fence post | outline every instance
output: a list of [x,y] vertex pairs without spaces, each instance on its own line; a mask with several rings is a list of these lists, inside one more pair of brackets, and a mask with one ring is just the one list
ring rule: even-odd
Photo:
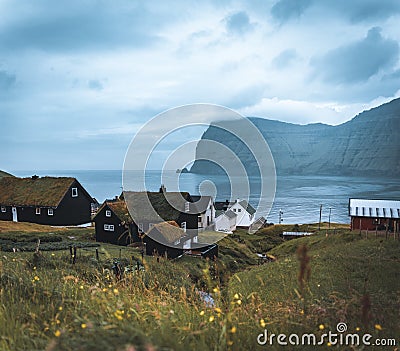
[[38,239],[37,244],[35,251],[35,253],[39,253],[40,239]]
[[77,263],[76,262],[77,248],[75,245],[73,248],[73,264]]
[[96,253],[96,260],[99,261],[99,255],[98,248],[95,249]]

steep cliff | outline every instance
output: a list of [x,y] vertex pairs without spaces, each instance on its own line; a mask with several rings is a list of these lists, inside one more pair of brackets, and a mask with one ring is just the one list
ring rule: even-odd
[[[258,118],[250,118],[260,131],[268,143],[275,161],[276,169],[278,174],[324,175],[345,175],[386,176],[395,177],[400,175],[400,98],[370,110],[362,112],[351,120],[338,126],[333,126],[322,124],[299,125]],[[201,140],[213,140],[223,144],[231,149],[241,160],[250,175],[257,171],[257,165],[250,152],[241,141],[231,134],[218,127],[211,125],[203,135]],[[222,172],[215,164],[204,160],[200,160],[195,162],[191,169],[192,173],[214,174]],[[196,159],[206,159],[212,151],[207,148],[206,143],[199,141],[196,152]],[[223,127],[225,123],[238,123],[233,121],[218,123]]]

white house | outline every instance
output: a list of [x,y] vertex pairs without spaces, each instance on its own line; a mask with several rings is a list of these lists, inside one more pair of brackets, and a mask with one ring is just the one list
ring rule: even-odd
[[190,205],[190,212],[198,213],[198,227],[199,231],[205,230],[205,229],[209,228],[214,225],[215,217],[215,209],[213,199],[211,196],[191,196],[193,202]]
[[251,226],[254,221],[254,217],[256,210],[245,200],[241,200],[237,199],[229,208],[229,210],[233,211],[237,216],[236,221],[236,225],[237,227],[248,228]]
[[237,214],[230,210],[227,211],[222,213],[215,219],[215,229],[216,231],[227,232],[231,232],[235,230],[236,230],[236,222]]
[[[245,200],[236,199],[238,200],[231,202],[227,201],[223,202],[215,202],[215,208],[220,211],[223,211],[223,213],[227,213],[229,211],[233,212],[236,216],[235,217],[235,227],[248,228],[254,223],[256,210]],[[217,217],[216,220],[221,221],[221,224],[216,225],[216,231],[218,226],[226,225],[228,220],[225,218],[217,219],[220,217]]]

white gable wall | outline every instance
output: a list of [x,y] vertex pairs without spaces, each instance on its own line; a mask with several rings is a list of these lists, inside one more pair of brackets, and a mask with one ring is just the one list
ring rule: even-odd
[[250,227],[253,222],[254,222],[254,216],[247,212],[247,211],[240,203],[236,201],[229,209],[233,211],[233,212],[237,214],[236,221],[236,226],[241,227]]
[[215,218],[215,230],[219,231],[224,230],[228,231],[232,231],[236,230],[236,217],[229,217],[224,213],[222,213],[222,214]]
[[212,199],[210,199],[210,201],[208,205],[207,206],[207,210],[199,215],[198,217],[202,219],[198,223],[198,227],[201,228],[205,228],[214,224],[215,218],[215,210],[214,205]]

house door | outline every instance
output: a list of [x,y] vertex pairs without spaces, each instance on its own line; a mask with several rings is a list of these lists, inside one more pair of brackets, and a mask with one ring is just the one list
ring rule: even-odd
[[16,207],[12,207],[12,212],[13,220],[14,222],[18,222],[17,209]]

